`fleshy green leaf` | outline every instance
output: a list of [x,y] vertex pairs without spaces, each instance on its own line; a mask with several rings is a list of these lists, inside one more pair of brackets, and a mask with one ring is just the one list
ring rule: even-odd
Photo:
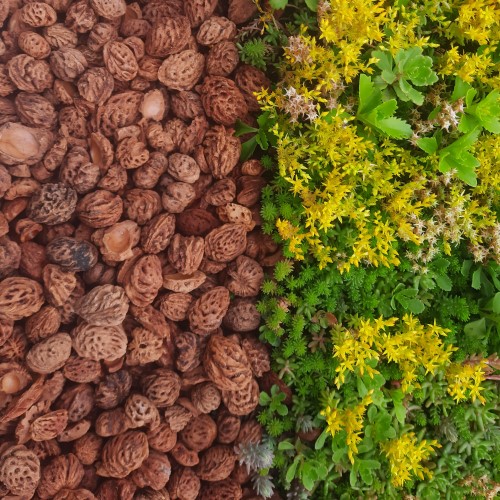
[[373,437],[376,442],[384,441],[390,439],[396,438],[396,433],[395,429],[391,425],[392,419],[390,415],[386,411],[379,413],[374,424],[373,433]]
[[288,441],[281,441],[278,445],[278,450],[294,450],[295,448],[293,444]]
[[425,304],[419,299],[410,299],[408,303],[408,310],[409,310],[414,314],[419,314],[423,312],[425,308]]
[[438,147],[437,141],[435,137],[424,137],[417,140],[417,146],[421,148],[424,151],[429,154],[433,154],[437,151]]
[[259,403],[261,406],[265,406],[269,404],[271,402],[271,398],[266,392],[262,391],[260,394],[259,399]]
[[377,119],[389,118],[396,111],[397,107],[397,102],[394,98],[384,102],[377,106],[375,109],[377,112]]
[[255,136],[250,139],[242,144],[240,157],[240,161],[243,162],[249,159],[253,154],[257,146],[257,141],[256,136]]
[[461,118],[458,127],[459,131],[465,134],[470,132],[477,127],[482,126],[479,120],[476,116],[464,113]]
[[315,443],[315,450],[319,450],[323,448],[326,438],[328,434],[326,430],[326,428],[317,439]]
[[453,92],[451,98],[451,102],[454,102],[461,98],[465,97],[467,93],[468,90],[472,88],[470,84],[466,82],[464,82],[461,78],[457,76],[455,80],[455,83]]
[[358,114],[362,114],[367,113],[374,109],[381,101],[382,98],[380,90],[375,88],[369,76],[363,74],[360,76],[359,87],[359,103]]
[[477,92],[474,88],[471,87],[467,92],[465,98],[465,103],[467,107],[470,107],[472,105],[474,97],[476,96]]
[[500,292],[497,292],[493,298],[492,303],[492,309],[495,314],[500,314]]
[[472,283],[471,285],[474,289],[479,290],[481,287],[481,278],[482,270],[480,269],[476,269],[478,270],[475,270],[472,276]]
[[388,84],[393,84],[397,77],[392,71],[384,70],[381,72],[381,76],[384,81]]
[[410,137],[412,133],[411,127],[408,123],[401,119],[394,117],[386,118],[382,120],[377,120],[377,128],[381,130],[391,137],[397,139],[401,139]]
[[464,333],[468,335],[471,335],[480,337],[486,334],[486,319],[484,318],[480,318],[482,319],[478,320],[468,323],[464,328]]
[[488,94],[485,98],[476,105],[475,114],[485,129],[492,133],[496,134],[500,133],[500,93],[497,89]]
[[370,469],[359,468],[359,473],[361,477],[365,484],[369,486],[373,484],[373,475]]
[[375,64],[381,69],[392,73],[393,69],[393,67],[392,58],[390,53],[386,51],[377,50],[372,52],[372,57],[378,58],[378,62]]
[[287,470],[286,475],[286,481],[290,484],[295,477],[295,475],[296,471],[299,464],[300,458],[300,456],[296,456],[294,460]]
[[245,123],[240,120],[236,121],[234,136],[238,137],[249,133],[256,133],[260,130],[256,128],[249,125]]
[[397,419],[400,424],[404,424],[406,416],[406,408],[403,403],[405,397],[402,390],[398,389],[391,392],[391,396],[394,404],[395,415]]
[[305,2],[307,6],[311,11],[316,12],[317,12],[318,2],[318,0],[305,0]]
[[376,88],[368,75],[361,75],[359,87],[359,104],[357,116],[363,122],[394,138],[398,139],[410,137],[412,132],[409,124],[403,120],[391,116],[397,108],[397,103],[394,98],[384,102],[382,100],[382,92]]
[[317,478],[317,472],[313,465],[306,461],[303,465],[301,472],[301,476],[302,482],[304,486],[307,490],[311,491]]
[[421,86],[427,86],[437,82],[438,78],[436,73],[432,69],[432,58],[422,55],[422,49],[419,47],[412,47],[408,49],[401,49],[395,57],[399,69],[405,78],[411,81],[414,85]]
[[437,284],[442,290],[447,291],[451,291],[452,287],[452,282],[450,278],[446,275],[441,274],[437,274],[436,273],[435,278]]
[[423,104],[424,100],[424,95],[411,86],[405,79],[400,79],[398,82],[400,88],[403,93],[407,96],[407,100],[410,100],[419,106]]
[[288,0],[269,0],[269,5],[274,9],[283,9],[287,6],[288,2]]

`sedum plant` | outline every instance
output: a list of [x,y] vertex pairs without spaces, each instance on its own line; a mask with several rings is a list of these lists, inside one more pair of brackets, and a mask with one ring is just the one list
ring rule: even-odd
[[[263,150],[262,163],[274,180],[262,190],[262,229],[283,245],[284,258],[265,279],[258,308],[262,316],[261,337],[273,346],[273,367],[280,381],[261,397],[260,420],[275,448],[273,470],[279,487],[291,498],[467,498],[472,495],[491,499],[498,492],[499,394],[496,382],[498,376],[500,227],[498,217],[500,103],[498,90],[500,10],[495,1],[397,1],[389,4],[367,0],[306,2],[291,0],[260,3],[262,36],[271,47],[264,63],[276,76],[277,85],[257,93],[263,111],[254,127],[239,123],[237,134],[255,134],[246,142],[246,151]],[[277,43],[276,29],[288,37],[280,57]]]

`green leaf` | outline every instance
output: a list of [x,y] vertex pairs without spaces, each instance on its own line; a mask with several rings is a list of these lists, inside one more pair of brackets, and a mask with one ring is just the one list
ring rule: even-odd
[[393,401],[396,419],[397,419],[399,423],[403,425],[405,422],[406,414],[407,410],[403,403],[405,397],[402,390],[399,389],[391,391],[391,396]]
[[477,127],[481,126],[480,120],[475,116],[468,114],[464,113],[461,118],[458,126],[458,130],[465,134],[470,132]]
[[[366,374],[362,377],[363,382],[368,391],[371,390],[379,389],[381,387],[385,384],[386,380],[382,374],[378,373],[374,374],[373,378]],[[373,367],[377,366],[375,362],[375,364]]]
[[359,101],[358,114],[364,114],[369,112],[375,108],[381,101],[382,98],[380,90],[375,88],[369,76],[363,74],[360,76],[359,87]]
[[395,415],[397,419],[400,424],[404,425],[407,411],[405,406],[401,404],[397,404],[399,405],[395,405]]
[[304,486],[307,490],[311,491],[317,478],[317,474],[316,470],[313,465],[306,461],[303,465],[301,472],[301,479]]
[[372,405],[368,408],[367,415],[369,422],[374,422],[376,417],[378,413],[378,410],[376,406]]
[[397,139],[409,138],[412,134],[411,126],[405,121],[394,117],[386,118],[382,120],[377,121],[376,127],[391,137]]
[[424,137],[417,140],[417,146],[421,148],[424,151],[429,154],[433,154],[437,151],[438,147],[437,141],[435,137]]
[[460,152],[468,149],[475,143],[479,136],[481,131],[479,127],[461,137],[446,147],[441,150],[443,151],[447,151]]
[[481,131],[479,126],[458,139],[446,147],[439,151],[440,159],[439,168],[442,172],[446,172],[452,169],[456,169],[458,177],[466,183],[472,186],[477,186],[477,178],[474,169],[481,164],[472,154],[467,151],[474,143],[477,139]]
[[408,102],[410,100],[408,96],[402,91],[400,86],[398,85],[400,84],[397,84],[392,87],[396,94],[398,98],[399,99],[404,102]]
[[275,123],[275,119],[271,118],[271,113],[268,111],[265,112],[260,114],[257,118],[257,122],[261,128],[268,130],[269,130],[274,123]]
[[316,12],[317,12],[318,2],[318,0],[305,0],[305,2],[307,6],[311,11]]
[[435,281],[434,280],[431,276],[427,275],[421,275],[419,284],[421,289],[426,290],[431,290],[435,289],[436,285]]
[[481,286],[481,279],[482,269],[478,269],[473,273],[472,278],[472,287],[477,290],[480,290]]
[[359,460],[359,470],[363,469],[368,470],[376,470],[380,468],[381,466],[380,462],[376,460],[372,460],[366,459],[368,460]]
[[300,458],[300,456],[296,456],[294,460],[290,466],[288,467],[285,478],[288,483],[291,483],[292,481],[295,477],[296,471],[299,464]]
[[375,109],[377,115],[377,119],[389,118],[396,111],[397,107],[397,103],[396,99],[390,99],[378,105]]
[[408,302],[411,299],[416,297],[418,293],[418,290],[411,288],[407,289],[405,289],[401,290],[394,295],[394,296],[399,303],[405,308],[407,308]]
[[410,299],[408,303],[408,305],[407,309],[411,311],[414,314],[419,314],[424,311],[425,307],[424,303],[419,299]]
[[397,60],[399,69],[406,79],[409,79],[414,85],[421,86],[428,86],[438,81],[437,74],[432,69],[432,58],[427,56],[422,56],[422,49],[419,47],[412,47],[408,49],[399,51],[395,58]]
[[294,450],[295,448],[295,446],[291,443],[288,441],[281,441],[278,445],[278,450],[284,450],[282,451],[289,450]]
[[500,314],[500,292],[497,292],[494,296],[492,302],[492,309],[495,314]]
[[393,71],[384,70],[381,73],[381,77],[386,83],[390,85],[391,84],[397,79],[397,75],[392,72]]
[[452,168],[456,168],[457,172],[457,176],[464,182],[469,185],[473,187],[477,186],[477,177],[475,173],[475,167],[479,166],[480,162],[471,154],[467,152],[462,152],[461,156],[456,156],[450,155],[445,158],[443,163],[446,165],[447,163]]
[[332,442],[332,460],[334,463],[338,463],[342,461],[347,455],[347,447],[345,446],[341,448],[335,448]]
[[436,272],[441,273],[445,273],[448,268],[450,264],[449,260],[445,258],[437,258],[430,263],[429,267]]
[[357,383],[357,390],[360,397],[364,397],[368,392],[368,390],[361,377],[357,377],[356,381]]
[[271,402],[271,398],[266,392],[262,391],[260,394],[259,399],[259,404],[262,406],[266,406]]
[[250,139],[242,144],[240,157],[240,161],[243,162],[251,158],[251,157],[255,151],[257,144],[256,136],[255,136]]
[[422,48],[414,46],[408,49],[400,49],[394,57],[396,64],[402,73],[404,67],[408,60],[412,58],[417,57],[422,53]]
[[376,50],[372,52],[372,56],[380,60],[376,64],[379,68],[385,71],[393,73],[393,66],[391,54],[386,51]]
[[407,96],[407,100],[410,100],[419,106],[423,104],[424,100],[424,95],[411,86],[405,79],[401,79],[397,82],[402,92]]
[[246,124],[240,120],[236,121],[234,136],[238,137],[249,133],[256,133],[260,130],[258,129],[247,124]]
[[389,413],[385,411],[379,413],[373,427],[373,437],[376,442],[384,441],[390,439],[396,438],[396,433],[395,429],[391,425],[392,419]]
[[486,327],[486,318],[481,318],[481,319],[471,322],[465,325],[464,330],[465,335],[469,335],[481,337],[485,335],[487,330]]
[[349,481],[350,479],[350,485],[352,488],[356,488],[357,484],[357,467],[358,469],[356,462],[355,463],[352,467],[350,474]]
[[263,130],[259,130],[258,134],[255,137],[257,143],[261,148],[264,151],[268,149],[269,145],[268,139],[266,134]]
[[372,485],[373,481],[373,475],[370,469],[365,469],[360,467],[359,472],[361,478],[365,484],[369,486]]
[[288,2],[288,0],[269,0],[269,5],[274,9],[283,9],[287,6]]
[[472,88],[470,84],[466,82],[464,82],[461,78],[457,76],[455,80],[455,83],[453,92],[451,98],[451,102],[454,102],[461,98],[465,97],[468,90]]
[[485,129],[492,133],[496,134],[500,133],[500,93],[497,89],[488,94],[485,98],[476,105],[475,114]]
[[447,291],[451,291],[452,287],[452,281],[447,275],[443,274],[436,274],[435,276],[435,280],[437,284],[442,290]]
[[[360,455],[366,453],[367,453],[373,450],[375,446],[373,440],[365,434],[360,444],[358,446],[358,454]],[[366,429],[374,427],[372,426],[367,426]]]
[[472,105],[474,97],[476,96],[477,92],[474,88],[471,87],[467,92],[465,98],[465,103],[467,107],[470,107]]
[[462,276],[467,277],[469,274],[471,267],[472,269],[473,264],[472,260],[465,260],[462,265],[461,270],[461,272]]
[[325,441],[328,435],[326,428],[320,435],[315,442],[315,450],[319,450],[323,448]]
[[406,122],[398,118],[389,116],[397,109],[397,100],[391,99],[382,103],[382,92],[374,86],[370,78],[366,75],[362,74],[360,77],[359,92],[359,105],[357,115],[358,119],[386,134],[394,138],[398,139],[410,137],[412,132],[410,125]]
[[281,416],[286,416],[288,413],[288,407],[285,405],[280,404],[276,409],[277,413]]
[[477,176],[472,168],[468,167],[459,167],[458,170],[457,175],[459,179],[460,179],[466,184],[472,187],[476,187],[477,185]]

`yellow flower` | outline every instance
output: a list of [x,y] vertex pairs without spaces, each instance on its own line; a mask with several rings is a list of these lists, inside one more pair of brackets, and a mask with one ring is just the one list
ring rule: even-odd
[[497,0],[469,0],[462,3],[458,10],[458,17],[456,21],[461,33],[467,38],[471,40],[476,41],[481,45],[486,45],[492,39],[498,38],[500,30],[500,8]]
[[332,43],[337,44],[343,40],[357,41],[362,44],[374,41],[381,41],[383,36],[382,27],[385,21],[386,16],[386,12],[382,2],[376,2],[368,0],[329,0],[330,7],[327,14],[320,18],[320,28],[321,34],[320,38]]
[[421,373],[429,373],[434,374],[439,369],[446,368],[450,363],[451,355],[456,348],[444,344],[442,338],[450,331],[435,324],[422,325],[416,317],[407,314],[400,320],[394,317],[385,320],[381,317],[375,320],[367,319],[362,319],[357,322],[352,331],[342,327],[336,331],[334,338],[333,356],[339,361],[335,383],[338,387],[345,382],[346,377],[349,372],[355,372],[362,376],[366,373],[371,377],[379,372],[368,363],[384,358],[388,361],[398,364],[403,374],[401,382],[403,392],[409,392],[412,387],[418,387],[417,377]]
[[340,430],[346,430],[346,443],[348,447],[348,456],[351,463],[354,463],[354,457],[358,452],[357,444],[361,441],[361,434],[364,424],[364,416],[368,407],[373,401],[372,397],[373,391],[369,391],[359,404],[352,407],[341,410],[327,406],[320,414],[325,417],[327,425],[327,430],[333,438]]
[[442,446],[435,440],[430,441],[424,440],[418,442],[415,434],[411,432],[404,434],[400,437],[381,444],[381,448],[386,454],[389,461],[392,480],[393,485],[399,488],[403,486],[405,482],[410,481],[413,475],[417,475],[422,481],[424,478],[424,474],[431,478],[432,474],[430,470],[422,465],[422,461],[427,461],[434,452],[435,454],[435,448],[439,448]]
[[486,401],[480,392],[485,389],[480,385],[485,379],[485,370],[486,364],[484,361],[477,364],[466,364],[454,363],[450,365],[446,372],[446,377],[448,384],[448,393],[458,402],[470,399],[474,402],[477,398],[483,405]]

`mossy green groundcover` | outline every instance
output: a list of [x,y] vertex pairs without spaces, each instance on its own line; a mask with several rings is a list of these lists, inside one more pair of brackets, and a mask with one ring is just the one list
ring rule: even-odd
[[[263,189],[261,214],[264,232],[283,245],[284,258],[265,279],[258,308],[263,317],[260,337],[272,345],[273,368],[292,393],[291,400],[278,385],[262,395],[259,419],[268,434],[261,450],[252,450],[246,462],[256,461],[254,483],[262,496],[270,497],[273,489],[286,498],[342,499],[451,498],[495,498],[500,490],[499,368],[500,336],[500,235],[499,212],[500,160],[500,4],[495,0],[424,0],[384,2],[368,0],[272,0],[258,3],[259,17],[238,36],[242,60],[267,72],[274,84],[257,94],[262,108],[257,125],[238,123],[238,134],[250,134],[242,155],[257,155],[268,172],[269,185]],[[271,468],[258,467],[261,456],[273,457]]]

